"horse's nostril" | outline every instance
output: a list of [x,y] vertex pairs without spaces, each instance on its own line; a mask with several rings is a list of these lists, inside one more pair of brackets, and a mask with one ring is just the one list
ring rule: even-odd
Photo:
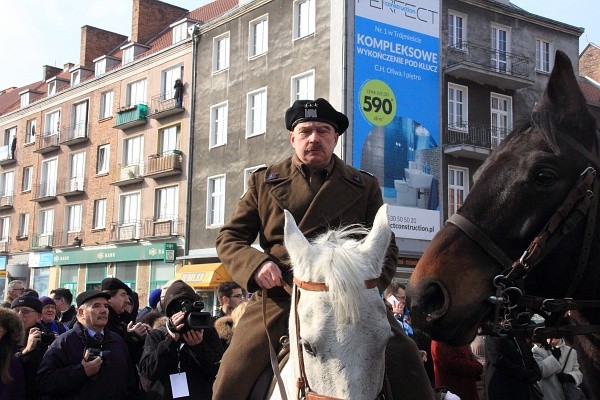
[[447,292],[439,282],[434,281],[429,283],[423,288],[422,303],[422,308],[426,316],[428,322],[431,322],[440,318],[447,312],[448,306],[448,299]]

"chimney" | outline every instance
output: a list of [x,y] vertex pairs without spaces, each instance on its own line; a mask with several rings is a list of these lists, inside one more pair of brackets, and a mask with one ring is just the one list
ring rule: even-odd
[[64,66],[63,71],[68,71],[76,64],[72,63],[65,63]]
[[61,68],[44,65],[43,68],[43,79],[41,80],[45,81],[56,76],[62,72],[63,71]]
[[127,36],[86,25],[81,28],[80,61],[80,65],[89,67],[93,65],[93,60],[101,56],[108,54],[126,41],[127,41]]
[[131,41],[135,43],[145,44],[170,24],[184,17],[189,11],[183,8],[174,6],[157,0],[133,0]]

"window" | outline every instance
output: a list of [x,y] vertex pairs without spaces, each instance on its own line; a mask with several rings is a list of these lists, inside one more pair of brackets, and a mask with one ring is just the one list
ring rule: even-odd
[[175,44],[186,39],[188,34],[188,24],[184,22],[173,27],[172,32],[172,44]]
[[293,5],[293,39],[301,38],[315,32],[315,0],[296,0]]
[[136,288],[136,282],[137,262],[133,261],[128,262],[117,262],[115,268],[115,277],[119,279],[132,289],[134,292]]
[[58,135],[60,127],[60,110],[59,110],[46,114],[45,119],[45,124],[44,137],[46,137],[54,135]]
[[254,57],[266,53],[268,49],[268,16],[264,16],[250,22],[249,33],[249,57]]
[[508,54],[510,51],[510,37],[508,28],[497,26],[492,26],[492,67],[499,72],[509,72],[510,69],[509,64]]
[[225,189],[225,175],[219,175],[221,176],[209,177],[208,180],[208,189],[207,212],[207,226],[221,226],[224,222]]
[[53,81],[48,83],[48,97],[57,93],[57,82],[55,81]]
[[127,48],[122,50],[122,65],[126,65],[134,60],[134,47],[132,44],[131,46]]
[[73,105],[71,116],[71,127],[68,133],[68,139],[77,138],[82,138],[87,136],[88,110],[88,100],[81,102]]
[[20,95],[20,107],[23,108],[29,105],[30,103],[30,101],[31,93],[25,93]]
[[72,205],[66,207],[67,225],[67,232],[71,233],[81,232],[82,211],[82,204],[76,204]]
[[512,129],[512,97],[502,95],[495,93],[491,93],[491,148],[496,148]]
[[71,86],[74,86],[80,83],[81,79],[81,71],[73,71],[71,75]]
[[97,153],[97,157],[96,174],[105,174],[109,172],[110,147],[110,145],[108,144],[98,146]]
[[180,125],[176,125],[163,129],[159,130],[159,154],[166,154],[179,149]]
[[37,120],[33,119],[26,122],[26,129],[25,144],[35,143],[36,125],[36,121]]
[[12,197],[14,193],[14,171],[9,171],[0,174],[0,197],[4,198],[5,197]]
[[102,280],[107,277],[107,263],[97,263],[95,264],[87,264],[87,267],[85,269],[87,274],[86,279],[86,290],[100,290]]
[[551,50],[551,44],[548,42],[537,38],[536,43],[536,70],[542,72],[549,73],[551,69],[551,56],[550,58]]
[[101,93],[100,102],[100,110],[99,119],[103,119],[108,118],[112,116],[113,104],[113,98],[114,94],[113,90],[108,92]]
[[32,289],[40,293],[49,293],[49,284],[50,268],[48,267],[43,268],[37,267],[39,268],[31,268],[32,272]]
[[244,193],[247,191],[248,187],[248,181],[249,179],[251,174],[260,168],[265,167],[265,163],[261,165],[252,167],[244,169]]
[[20,215],[19,213],[18,225],[18,229],[17,238],[24,238],[28,237],[29,215],[28,213],[21,213]]
[[149,287],[149,291],[151,291],[158,288],[162,288],[165,284],[175,276],[175,268],[173,263],[166,263],[162,261],[152,260],[151,263],[150,278]]
[[57,165],[57,159],[50,160],[46,160],[42,162],[40,185],[40,189],[37,197],[56,196]]
[[52,235],[54,226],[53,227],[54,221],[54,210],[52,209],[40,210],[39,232],[40,236],[47,236]]
[[92,229],[105,229],[106,225],[106,213],[107,199],[98,199],[94,201],[93,225]]
[[458,49],[464,49],[466,40],[466,15],[455,11],[449,10],[448,13],[448,46]]
[[102,59],[95,62],[95,76],[97,77],[105,73],[106,71],[106,63],[107,65],[106,58],[105,58]]
[[469,191],[469,181],[468,183],[469,172],[467,168],[458,167],[448,165],[448,217],[454,214],[463,203]]
[[85,152],[78,152],[69,154],[68,179],[67,192],[82,191],[84,190],[85,172]]
[[267,106],[267,90],[265,88],[252,92],[247,95],[247,108],[246,137],[249,137],[266,133]]
[[168,100],[173,99],[175,95],[174,86],[177,79],[182,79],[183,71],[183,66],[180,65],[175,67],[162,71],[161,90],[161,100]]
[[468,88],[464,86],[448,83],[448,124],[449,128],[461,130],[468,130]]
[[[12,127],[4,130],[4,135],[2,139],[2,143],[0,143],[0,160],[5,160],[14,159],[14,152],[12,148],[13,140],[16,140],[16,135],[17,129],[16,127]],[[16,147],[16,141],[15,144]]]
[[220,36],[213,39],[213,72],[221,71],[229,67],[229,48],[230,42],[229,33]]
[[154,213],[155,217],[155,221],[171,221],[171,232],[167,232],[169,228],[165,229],[163,225],[158,224],[155,227],[155,237],[157,233],[166,234],[173,234],[177,233],[178,213],[178,186],[172,186],[170,187],[161,188],[156,190],[155,199],[155,209]]
[[124,140],[123,157],[123,166],[131,165],[135,165],[139,166],[142,162],[141,157],[143,157],[143,136],[138,136]]
[[77,287],[79,266],[77,265],[65,265],[60,267],[60,274],[59,287],[69,289],[73,293],[78,293]]
[[228,102],[223,102],[225,103],[218,104],[211,107],[210,120],[210,135],[209,146],[212,147],[220,146],[226,144],[227,140],[227,129],[228,107]]
[[8,217],[0,217],[0,242],[5,243],[9,241],[10,235],[10,218]]
[[31,191],[32,187],[32,180],[33,168],[32,166],[28,166],[23,168],[22,181],[22,185],[21,190],[24,192]]
[[120,197],[119,222],[119,226],[118,239],[128,239],[139,238],[140,205],[140,192],[132,193],[125,194]]
[[309,71],[302,74],[292,77],[291,87],[292,91],[291,96],[291,105],[297,100],[314,99],[314,71]]
[[127,105],[130,106],[140,104],[146,104],[146,87],[147,81],[144,79],[132,83],[127,85]]

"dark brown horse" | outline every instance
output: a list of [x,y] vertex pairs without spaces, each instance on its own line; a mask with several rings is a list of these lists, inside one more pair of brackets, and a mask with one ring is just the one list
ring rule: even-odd
[[[458,214],[436,235],[418,263],[409,286],[412,308],[413,322],[425,330],[435,339],[456,345],[471,343],[480,326],[497,319],[497,309],[491,296],[497,295],[494,278],[514,265],[512,261],[519,260],[536,237],[535,255],[528,254],[524,261],[526,274],[522,288],[527,295],[558,299],[568,297],[590,303],[600,299],[600,219],[595,216],[598,205],[600,184],[593,170],[600,170],[599,146],[595,121],[589,112],[568,58],[564,53],[557,52],[555,64],[544,95],[536,105],[528,122],[513,131],[488,158],[476,173],[473,187]],[[588,333],[574,338],[585,380],[596,398],[600,400],[600,334]],[[598,308],[581,308],[570,311],[572,324],[584,326],[600,325],[600,312]],[[586,169],[587,184],[575,198],[571,192]],[[574,204],[565,204],[565,198],[575,199]],[[536,262],[526,263],[530,256]]]

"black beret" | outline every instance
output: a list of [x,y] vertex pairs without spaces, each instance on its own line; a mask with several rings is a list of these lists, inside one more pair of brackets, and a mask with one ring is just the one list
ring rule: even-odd
[[117,278],[106,278],[102,280],[101,285],[101,290],[114,290],[123,289],[127,292],[128,296],[132,294],[132,289],[119,279]]
[[11,308],[22,307],[27,307],[32,309],[39,313],[42,313],[43,307],[41,301],[37,298],[30,296],[21,296],[13,300],[11,304]]
[[349,126],[349,121],[346,115],[337,111],[328,101],[322,98],[314,100],[296,100],[292,106],[286,110],[285,118],[286,128],[291,132],[298,123],[309,121],[317,121],[327,123],[333,126],[338,134],[343,134]]
[[83,292],[78,295],[76,299],[77,307],[79,307],[88,301],[93,299],[95,298],[102,297],[108,300],[112,297],[109,293],[103,291],[93,290],[89,290]]

